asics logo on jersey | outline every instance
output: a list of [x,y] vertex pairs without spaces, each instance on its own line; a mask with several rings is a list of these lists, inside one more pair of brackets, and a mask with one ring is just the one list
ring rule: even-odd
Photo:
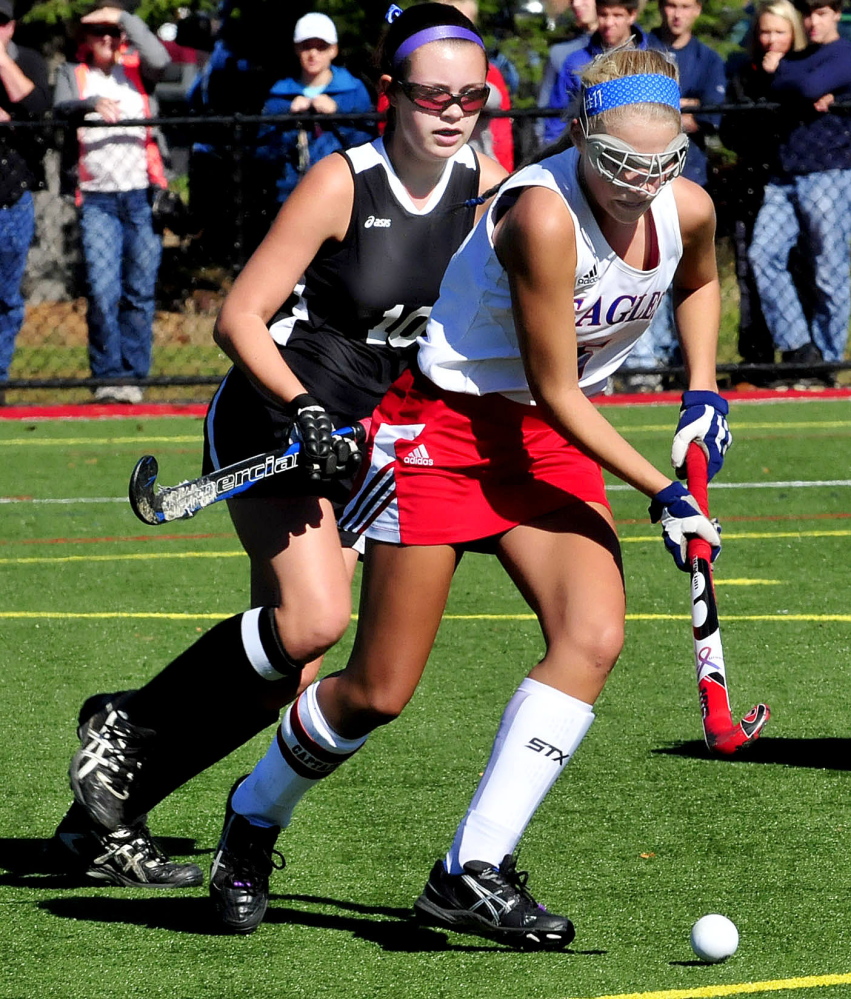
[[599,276],[597,264],[595,263],[591,270],[581,277],[576,282],[576,288],[585,288],[596,283],[599,279]]
[[403,463],[410,465],[431,466],[434,464],[427,451],[425,445],[420,445],[402,459]]
[[565,765],[569,758],[569,754],[562,752],[559,748],[547,743],[541,739],[533,737],[525,748],[531,749],[537,753],[542,753],[547,758],[551,758],[558,765]]
[[391,228],[391,219],[387,218],[381,218],[370,215],[365,221],[364,228],[369,228],[373,227],[380,228]]

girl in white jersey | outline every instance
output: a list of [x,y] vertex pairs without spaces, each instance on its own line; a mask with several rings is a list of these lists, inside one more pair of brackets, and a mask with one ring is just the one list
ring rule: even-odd
[[717,471],[729,442],[724,403],[715,390],[715,354],[720,301],[714,251],[714,213],[708,195],[680,176],[688,142],[681,132],[676,68],[659,52],[622,50],[600,57],[584,75],[581,116],[570,127],[574,147],[521,171],[504,184],[484,219],[451,261],[419,355],[421,371],[401,376],[373,415],[371,466],[343,518],[348,527],[365,531],[368,543],[357,639],[347,669],[307,689],[287,712],[275,744],[233,795],[231,810],[256,826],[285,827],[304,792],[358,749],[372,729],[397,717],[415,690],[433,643],[456,566],[466,547],[493,550],[540,620],[547,650],[507,706],[482,783],[445,859],[437,862],[415,909],[430,924],[486,935],[519,947],[562,948],[574,938],[571,922],[536,905],[512,859],[522,831],[594,720],[593,705],[622,646],[625,605],[619,544],[603,484],[601,465],[652,498],[651,513],[681,568],[685,568],[686,535],[700,535],[718,551],[720,537],[684,487],[656,469],[621,437],[589,400],[623,360],[673,281],[689,382],[672,457],[681,466],[689,440],[699,440]]

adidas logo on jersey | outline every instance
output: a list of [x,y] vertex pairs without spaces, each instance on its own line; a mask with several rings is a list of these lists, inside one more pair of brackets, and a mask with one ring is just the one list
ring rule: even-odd
[[424,445],[420,445],[402,459],[403,463],[410,465],[431,466],[435,463],[430,457]]
[[599,278],[597,263],[595,263],[591,270],[579,278],[576,282],[576,288],[586,288],[598,282]]
[[391,227],[391,219],[387,218],[380,218],[370,215],[365,221],[364,228],[369,228],[373,227],[380,228],[387,228]]

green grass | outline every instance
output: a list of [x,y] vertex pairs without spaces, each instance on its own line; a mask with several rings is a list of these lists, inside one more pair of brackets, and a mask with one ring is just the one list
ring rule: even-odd
[[[174,892],[102,889],[39,873],[35,856],[69,803],[66,773],[78,706],[88,693],[142,683],[213,622],[246,606],[247,566],[221,507],[159,531],[142,526],[124,503],[0,504],[0,626],[4,704],[0,777],[1,997],[224,999],[298,997],[341,999],[557,999],[672,990],[695,996],[739,994],[745,983],[851,973],[848,843],[851,830],[851,725],[848,712],[850,507],[848,486],[713,489],[726,540],[716,576],[734,713],[766,698],[774,712],[767,734],[748,759],[709,760],[703,752],[692,661],[687,577],[675,571],[646,515],[646,499],[625,490],[610,494],[624,543],[629,603],[626,649],[601,699],[592,732],[526,832],[520,857],[536,895],[577,922],[576,943],[564,954],[517,954],[479,939],[414,929],[408,914],[432,863],[445,849],[482,772],[502,706],[542,649],[535,622],[508,617],[528,611],[493,559],[472,555],[463,560],[425,681],[405,714],[305,801],[281,843],[289,868],[275,877],[269,919],[257,934],[243,940],[214,934],[204,889]],[[200,421],[145,419],[86,422],[0,423],[1,495],[43,499],[123,497],[132,463],[145,451],[158,455],[165,485],[196,474],[200,455]],[[847,401],[734,405],[732,420],[736,441],[719,484],[849,479],[850,420]],[[207,865],[218,834],[225,790],[266,748],[265,734],[170,797],[151,816],[151,825],[171,854]],[[671,405],[605,409],[607,417],[663,468],[676,412]],[[695,964],[687,943],[692,921],[714,910],[735,920],[742,940],[736,958],[716,967]],[[799,999],[851,996],[851,982],[830,988],[810,984],[776,994]],[[328,670],[344,665],[352,634],[328,656]],[[132,615],[176,612],[190,617],[163,620]],[[460,619],[461,614],[505,615],[497,619]]]

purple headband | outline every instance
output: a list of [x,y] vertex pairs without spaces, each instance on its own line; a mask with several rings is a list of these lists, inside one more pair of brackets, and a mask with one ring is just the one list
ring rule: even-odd
[[484,50],[483,40],[475,33],[462,27],[454,25],[441,25],[425,28],[415,33],[406,39],[397,49],[391,62],[394,67],[409,56],[419,47],[430,42],[447,39],[459,39],[466,40],[476,43]]

